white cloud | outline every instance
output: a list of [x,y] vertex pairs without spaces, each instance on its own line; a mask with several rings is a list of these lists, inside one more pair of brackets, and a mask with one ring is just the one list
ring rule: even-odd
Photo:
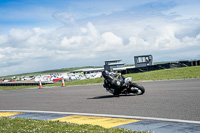
[[121,38],[117,36],[111,32],[106,32],[102,34],[101,38],[101,42],[99,42],[99,44],[97,48],[95,48],[95,51],[108,51],[117,52],[123,48],[123,42],[122,38]]
[[32,34],[33,33],[29,30],[26,30],[13,28],[13,29],[10,30],[9,33],[11,37],[12,38],[16,40],[20,40],[19,41],[28,39]]
[[51,15],[57,20],[63,23],[64,24],[70,24],[75,22],[75,21],[71,13],[65,12],[56,12]]
[[185,46],[200,46],[200,34],[199,34],[195,37],[188,37],[188,36],[183,38],[182,41]]
[[66,38],[65,36],[61,42],[61,47],[62,47],[69,50],[78,49],[80,46],[82,37],[80,36],[75,36],[68,39],[67,36]]
[[[136,28],[138,33],[133,36],[129,36],[128,40],[125,44],[124,39],[118,32],[114,33],[115,31],[109,30],[111,31],[100,32],[97,27],[99,27],[90,22],[88,22],[85,26],[83,25],[76,29],[77,31],[72,35],[68,34],[70,33],[69,27],[64,33],[63,30],[45,30],[38,27],[31,29],[11,29],[9,33],[9,37],[6,35],[1,35],[0,38],[4,44],[9,42],[10,44],[8,46],[4,45],[0,49],[0,58],[5,63],[1,63],[1,68],[12,66],[16,66],[20,67],[30,61],[35,62],[34,68],[41,68],[39,67],[43,61],[44,68],[45,64],[50,64],[54,62],[66,62],[70,60],[76,60],[78,61],[82,59],[86,60],[90,60],[94,58],[98,59],[105,55],[108,59],[113,58],[131,58],[132,61],[133,56],[139,54],[144,54],[146,53],[151,54],[152,52],[177,50],[189,47],[194,47],[200,45],[200,33],[194,37],[187,36],[183,38],[176,38],[175,33],[179,32],[179,26],[175,24],[169,24],[163,23],[156,27],[154,24],[148,23],[148,25],[133,25],[129,27],[131,30]],[[123,27],[118,29],[124,32]],[[14,44],[17,43],[18,45]]]
[[199,13],[200,15],[200,10],[198,10],[199,8],[199,1],[197,1],[197,3],[192,3],[195,1],[187,1],[186,3],[184,2],[186,4],[181,4],[169,10],[162,12],[166,15],[172,16],[176,16],[176,20],[181,20],[192,19],[196,18],[200,19]]
[[0,59],[4,58],[6,56],[1,54],[0,55]]
[[97,37],[98,33],[95,26],[90,22],[89,21],[87,25],[89,34],[94,37]]
[[32,29],[34,33],[38,34],[40,34],[38,35],[47,33],[49,32],[45,30],[38,27],[36,27]]
[[80,29],[82,33],[87,33],[87,29],[86,28],[82,28],[82,26]]
[[[141,50],[145,50],[149,48],[150,44],[142,39],[141,38],[132,36],[132,37],[129,38],[129,43],[127,47],[128,48],[129,47],[133,49]],[[152,48],[151,46],[150,49]]]
[[38,47],[38,48],[46,46],[48,43],[48,39],[47,41],[48,38],[43,37],[45,36],[36,35],[34,35],[30,37],[26,42],[27,45],[36,47],[37,45]]
[[164,24],[163,25],[155,27],[152,25],[153,26],[148,26],[143,29],[142,27],[140,30],[139,32],[138,30],[138,35],[132,36],[129,39],[129,45],[130,47],[134,47],[134,49],[141,50],[150,50],[148,51],[155,50],[163,50],[178,49],[181,47],[180,40],[175,37],[176,28],[174,28],[174,25],[170,25]]
[[7,35],[0,35],[0,45],[1,45],[5,44],[8,40],[8,39]]

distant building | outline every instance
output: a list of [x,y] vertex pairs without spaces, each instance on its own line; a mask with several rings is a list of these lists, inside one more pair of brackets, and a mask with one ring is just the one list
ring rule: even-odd
[[117,72],[126,71],[126,68],[124,66],[125,64],[120,61],[122,60],[118,60],[119,59],[115,60],[109,60],[105,61],[105,63],[104,68],[88,68],[76,70],[75,70],[71,73],[82,73],[87,74],[92,73],[103,72],[101,71],[106,70],[110,72]]
[[153,56],[151,55],[142,55],[138,56],[134,56],[135,65],[136,69],[138,67],[142,67],[149,66],[153,65]]
[[86,68],[84,69],[75,70],[71,73],[82,73],[86,74],[93,73],[101,72],[105,69],[103,68]]
[[[115,70],[113,69],[117,68],[123,68],[125,64],[120,61],[122,60],[117,59],[115,60],[109,60],[105,61],[104,70],[106,70],[110,72],[114,72]],[[120,69],[118,69],[118,70],[119,70]]]

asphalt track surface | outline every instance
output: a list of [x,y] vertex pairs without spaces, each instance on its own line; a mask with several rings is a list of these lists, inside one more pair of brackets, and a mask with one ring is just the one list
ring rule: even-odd
[[166,133],[173,132],[180,133],[184,132],[189,133],[200,133],[200,117],[199,113],[200,105],[199,101],[200,93],[200,79],[191,79],[187,80],[176,80],[166,81],[144,82],[140,82],[146,89],[146,94],[139,96],[130,95],[130,96],[121,95],[119,98],[111,95],[103,89],[102,85],[73,86],[69,87],[52,87],[52,88],[13,90],[0,90],[0,116],[14,117],[30,119],[49,120],[57,120],[65,122],[70,122],[80,124],[86,124],[99,125],[107,128],[116,127],[139,131],[149,131],[157,133]]
[[61,87],[57,87],[37,89],[8,90],[0,90],[0,110],[33,110],[48,111],[69,112],[88,113],[101,114],[120,115],[135,116],[150,117],[161,118],[174,119],[196,121],[200,121],[200,79],[189,79],[185,80],[175,80],[163,81],[141,82],[137,82],[145,87],[146,91],[144,95],[136,96],[128,96],[122,95],[118,97],[113,96],[102,87],[102,84],[96,85],[77,86]]

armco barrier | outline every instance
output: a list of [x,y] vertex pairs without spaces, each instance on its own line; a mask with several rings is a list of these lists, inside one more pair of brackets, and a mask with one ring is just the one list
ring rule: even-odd
[[191,64],[191,66],[199,66],[200,64],[200,60],[195,60],[190,62]]

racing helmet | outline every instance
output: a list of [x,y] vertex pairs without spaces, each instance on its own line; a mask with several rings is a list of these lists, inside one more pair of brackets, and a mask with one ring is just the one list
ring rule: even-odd
[[102,75],[104,78],[108,76],[109,72],[106,70],[102,72]]

